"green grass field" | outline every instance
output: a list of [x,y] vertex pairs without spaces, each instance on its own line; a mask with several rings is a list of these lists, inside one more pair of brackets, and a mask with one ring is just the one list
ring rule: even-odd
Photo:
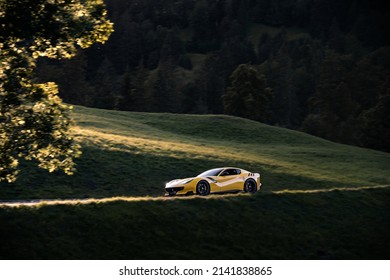
[[108,111],[76,107],[74,115],[77,125],[72,132],[83,148],[83,155],[77,162],[77,173],[71,177],[57,173],[51,174],[24,163],[25,168],[16,184],[0,184],[0,200],[63,198],[99,198],[117,196],[146,197],[161,197],[164,193],[164,183],[172,179],[196,175],[207,169],[220,166],[235,166],[261,173],[264,189],[254,196],[244,195],[230,196],[212,195],[207,200],[193,196],[182,199],[153,199],[70,205],[45,205],[18,208],[0,207],[0,238],[4,242],[0,249],[0,258],[33,259],[67,258],[130,259],[232,259],[239,258],[260,259],[310,259],[327,258],[332,259],[349,258],[356,259],[389,258],[390,198],[390,155],[386,153],[338,144],[295,131],[278,128],[239,118],[220,115],[186,115]]
[[2,241],[0,248],[0,257],[7,259],[388,259],[390,250],[388,231],[389,227],[390,195],[389,189],[372,189],[359,191],[297,194],[287,193],[276,194],[270,193],[261,193],[257,195],[215,196],[211,198],[171,199],[152,201],[96,203],[76,206],[66,205],[12,208],[0,208],[0,237]]
[[83,156],[77,160],[78,170],[74,176],[67,176],[59,173],[51,174],[37,168],[27,168],[15,184],[1,184],[0,199],[67,198],[121,196],[119,195],[140,196],[159,196],[163,194],[165,182],[175,178],[181,178],[196,175],[207,169],[220,166],[235,166],[261,173],[265,192],[286,189],[317,189],[321,188],[373,186],[390,184],[390,156],[386,153],[334,143],[299,132],[270,126],[248,120],[229,116],[134,113],[100,110],[76,107],[74,117],[77,123],[73,133],[83,147]]

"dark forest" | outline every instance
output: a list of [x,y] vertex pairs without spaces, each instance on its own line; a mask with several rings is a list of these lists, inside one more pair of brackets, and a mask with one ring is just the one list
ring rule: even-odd
[[110,20],[114,23],[115,31],[105,45],[96,45],[86,50],[80,50],[76,58],[61,61],[41,59],[38,70],[39,79],[43,81],[53,81],[59,84],[61,98],[68,103],[100,108],[131,111],[184,113],[199,114],[230,114],[270,124],[302,131],[334,141],[390,152],[390,14],[389,4],[379,1],[357,0],[200,0],[106,0]]

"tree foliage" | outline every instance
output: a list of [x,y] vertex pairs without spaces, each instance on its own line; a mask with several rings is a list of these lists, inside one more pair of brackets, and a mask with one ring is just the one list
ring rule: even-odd
[[58,95],[58,87],[54,82],[37,83],[35,75],[36,62],[39,57],[46,57],[58,59],[74,57],[78,48],[86,48],[97,42],[102,43],[106,41],[113,30],[113,25],[106,17],[106,12],[102,0],[0,0],[0,181],[14,182],[19,172],[19,166],[20,160],[36,160],[39,166],[51,172],[61,170],[68,174],[73,174],[75,164],[73,159],[80,154],[80,147],[75,143],[70,135],[71,119],[69,115],[71,107],[62,103]]
[[231,83],[223,97],[224,110],[226,113],[251,119],[264,122],[269,120],[272,91],[267,85],[264,75],[261,75],[252,65],[240,64],[230,77]]

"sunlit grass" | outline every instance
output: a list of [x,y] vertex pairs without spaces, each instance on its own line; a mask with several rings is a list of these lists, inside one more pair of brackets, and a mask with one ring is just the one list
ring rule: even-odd
[[[335,150],[326,151],[319,148],[293,147],[260,145],[248,144],[233,145],[227,141],[222,141],[219,143],[215,141],[210,141],[206,143],[197,139],[185,141],[179,137],[179,140],[161,139],[162,132],[157,139],[150,135],[142,135],[142,137],[123,136],[119,134],[102,132],[97,130],[85,129],[80,127],[75,129],[76,138],[80,143],[95,146],[104,150],[138,154],[148,154],[162,157],[166,156],[179,159],[201,159],[206,160],[210,158],[216,159],[222,162],[248,162],[252,165],[256,165],[261,169],[271,169],[276,173],[290,174],[294,175],[298,174],[312,179],[337,180],[342,183],[345,182],[351,184],[365,184],[369,183],[368,178],[360,181],[356,180],[356,175],[340,172],[335,172],[333,167],[345,169],[347,167],[351,168],[350,163],[343,164],[345,160],[345,153],[342,154],[341,161],[335,162],[336,157]],[[338,165],[324,168],[323,157],[329,157],[333,153],[332,165]],[[311,158],[311,162],[316,164],[308,164],[308,157]],[[300,157],[304,157],[303,161]]]
[[128,112],[90,109],[76,106],[73,114],[77,124],[72,131],[76,139],[83,146],[83,155],[77,162],[77,172],[71,178],[60,173],[50,174],[38,169],[27,167],[15,185],[2,185],[0,199],[43,198],[79,198],[125,196],[160,196],[164,194],[164,186],[166,182],[175,178],[192,177],[207,169],[219,166],[236,166],[262,174],[263,192],[281,190],[307,190],[314,189],[384,185],[390,184],[390,156],[386,153],[334,143],[299,132],[270,126],[248,120],[222,115],[187,115]]
[[[390,176],[383,170],[390,170],[390,158],[388,154],[334,143],[294,131],[277,128],[246,120],[227,116],[156,114],[148,114],[138,113],[128,114],[120,112],[116,113],[103,111],[99,116],[99,123],[95,118],[95,125],[81,136],[85,137],[82,142],[98,141],[95,145],[114,149],[118,148],[124,151],[136,152],[180,158],[186,158],[215,159],[222,162],[240,162],[259,171],[268,170],[274,173],[297,175],[317,180],[330,181],[342,185],[358,185],[390,183]],[[81,123],[85,116],[85,109],[79,108],[83,114],[76,115]]]
[[[8,201],[0,202],[0,207],[10,207],[14,208],[23,207],[37,207],[63,205],[74,205],[95,204],[117,202],[149,202],[164,201],[168,202],[172,200],[210,199],[225,199],[241,197],[249,197],[253,194],[242,193],[236,194],[228,194],[214,194],[207,196],[176,196],[172,197],[166,196],[160,196],[156,197],[150,196],[132,196],[134,197],[123,196],[100,198],[70,199],[44,199],[25,201]],[[309,194],[335,192],[347,192],[351,191],[354,192],[379,189],[388,189],[390,186],[365,186],[367,187],[345,188],[313,189],[311,190],[291,190],[287,189],[278,191],[271,192],[278,195],[299,194]]]

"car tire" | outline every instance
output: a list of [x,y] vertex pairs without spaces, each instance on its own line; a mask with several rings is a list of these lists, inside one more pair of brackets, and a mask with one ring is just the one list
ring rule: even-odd
[[210,186],[208,182],[203,180],[201,181],[199,181],[196,187],[196,191],[198,195],[205,196],[209,194],[210,192]]
[[252,179],[249,179],[245,181],[244,186],[244,191],[250,193],[252,193],[253,194],[257,192],[257,186],[256,182]]

